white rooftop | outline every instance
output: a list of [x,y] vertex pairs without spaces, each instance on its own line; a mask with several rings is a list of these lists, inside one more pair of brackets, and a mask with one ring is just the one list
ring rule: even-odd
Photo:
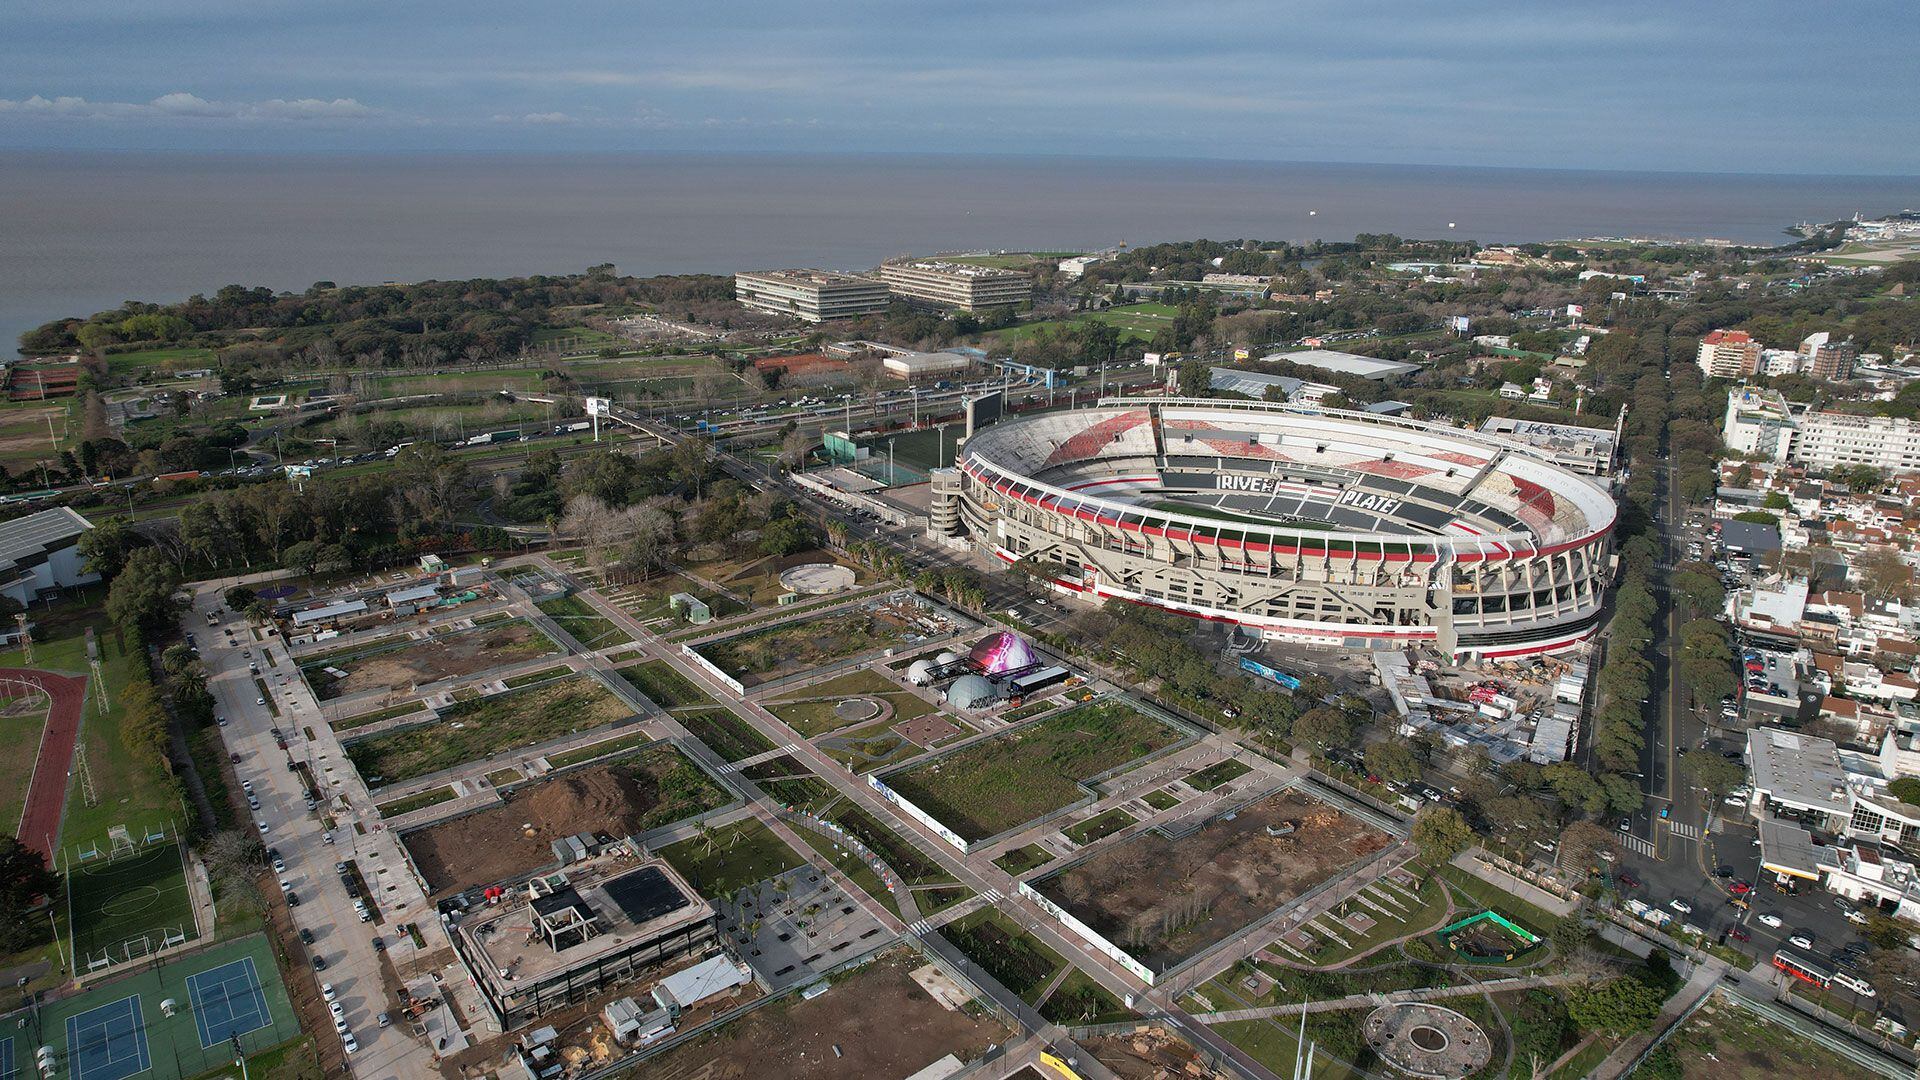
[[1417,364],[1385,360],[1332,350],[1320,349],[1308,349],[1291,352],[1271,354],[1261,359],[1268,361],[1283,361],[1324,370],[1371,379],[1384,379],[1394,375],[1406,374],[1421,370]]
[[1833,741],[1773,727],[1752,729],[1748,734],[1747,756],[1752,769],[1754,789],[1777,802],[1791,807],[1844,815],[1850,809],[1845,773],[1839,761],[1837,746]]
[[48,552],[62,548],[93,526],[72,508],[62,506],[0,523],[0,569],[8,569],[21,564],[37,562]]

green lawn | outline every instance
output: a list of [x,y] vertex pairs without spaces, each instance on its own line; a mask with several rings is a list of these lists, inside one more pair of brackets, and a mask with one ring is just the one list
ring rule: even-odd
[[1123,809],[1113,808],[1093,818],[1082,821],[1063,830],[1063,834],[1075,844],[1084,846],[1120,831],[1138,821]]
[[1178,806],[1183,800],[1177,795],[1166,789],[1157,789],[1144,796],[1143,800],[1155,810],[1164,811]]
[[1231,781],[1252,771],[1251,767],[1236,759],[1226,759],[1184,778],[1187,785],[1200,791],[1210,792]]
[[664,708],[710,704],[713,699],[665,660],[650,660],[640,664],[618,669],[619,675],[654,703]]
[[451,785],[444,785],[388,802],[377,804],[376,809],[381,816],[387,818],[396,817],[416,810],[450,801],[457,797],[455,790]]
[[995,865],[1010,874],[1018,876],[1032,869],[1054,861],[1054,856],[1038,844],[1030,844],[1023,847],[1012,849],[993,860]]
[[954,878],[935,862],[920,853],[920,849],[858,807],[849,804],[835,809],[825,816],[857,839],[886,864],[909,886],[952,882]]
[[586,745],[565,752],[546,756],[551,769],[559,770],[634,748],[651,744],[656,741],[643,730]]
[[109,353],[106,358],[109,375],[115,378],[133,377],[150,372],[163,373],[214,367],[214,353],[211,349],[184,347],[160,347],[133,351]]
[[1089,1025],[1123,1022],[1135,1015],[1084,972],[1075,969],[1040,1006],[1041,1015],[1048,1021],[1063,1025]]
[[1179,742],[1181,733],[1118,699],[1106,699],[1036,720],[884,778],[888,787],[971,842],[996,835],[1078,801],[1087,794],[1081,783]]
[[630,636],[577,595],[570,595],[538,603],[537,608],[551,618],[565,631],[590,652],[633,642]]
[[506,679],[503,684],[509,689],[516,689],[556,679],[571,673],[572,669],[564,664]]
[[387,731],[347,743],[347,755],[371,787],[397,783],[512,749],[526,747],[567,734],[590,730],[632,716],[631,710],[590,676],[580,675],[524,689],[458,703],[440,713],[438,720]]
[[730,762],[736,762],[773,749],[775,744],[763,736],[746,721],[726,708],[709,708],[677,715],[676,719],[692,734],[718,755]]
[[706,898],[720,898],[804,864],[805,860],[763,823],[754,818],[717,829],[711,838],[694,837],[663,848],[658,852]]
[[905,643],[906,627],[860,606],[703,644],[696,649],[715,666],[749,686],[799,673],[834,660]]
[[970,960],[1012,993],[1032,1005],[1055,976],[1066,966],[1066,961],[994,907],[984,907],[943,928],[940,933]]

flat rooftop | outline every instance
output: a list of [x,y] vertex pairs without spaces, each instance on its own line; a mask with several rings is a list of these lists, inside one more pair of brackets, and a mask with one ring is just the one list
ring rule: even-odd
[[1835,814],[1846,814],[1850,808],[1844,771],[1840,765],[1836,744],[1830,740],[1771,727],[1753,729],[1748,734],[1747,756],[1752,769],[1754,788],[1773,800],[1795,808],[1812,809]]
[[779,282],[792,285],[832,287],[837,286],[884,286],[883,282],[873,278],[848,273],[815,269],[783,269],[781,270],[751,271],[737,272],[735,276]]
[[[508,900],[492,910],[469,917],[458,925],[481,969],[474,973],[503,997],[557,974],[621,952],[638,943],[655,940],[714,918],[712,911],[692,887],[661,859],[635,863],[630,859],[606,858],[570,867],[545,879],[566,878],[549,896],[532,899],[524,887],[510,892]],[[591,909],[599,934],[557,951],[529,927],[540,908],[564,907],[579,902]]]
[[1409,374],[1421,370],[1418,364],[1390,361],[1327,349],[1307,349],[1292,352],[1276,353],[1260,358],[1267,362],[1282,361],[1328,371],[1370,379],[1384,379],[1397,375]]
[[961,277],[982,279],[1011,278],[1027,279],[1028,275],[1017,271],[939,260],[921,260],[907,259],[888,262],[886,266],[928,271]]

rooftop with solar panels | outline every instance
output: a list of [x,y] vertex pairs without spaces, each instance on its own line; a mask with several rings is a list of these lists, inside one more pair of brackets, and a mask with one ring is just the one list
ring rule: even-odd
[[1465,543],[1513,541],[1540,546],[1579,540],[1612,525],[1615,505],[1600,484],[1557,467],[1524,442],[1491,434],[1358,413],[1258,403],[1108,400],[1098,408],[1003,422],[975,434],[966,445],[966,461],[1029,482],[1028,495],[1047,494],[1068,505],[1090,501],[1178,517],[1176,523],[1249,525],[1382,535],[1398,539],[1442,537]]

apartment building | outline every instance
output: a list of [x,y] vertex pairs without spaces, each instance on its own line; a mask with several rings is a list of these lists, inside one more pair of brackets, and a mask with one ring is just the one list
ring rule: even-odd
[[1711,378],[1740,379],[1751,377],[1759,368],[1762,346],[1745,331],[1727,330],[1715,330],[1706,335],[1700,343],[1697,359],[1698,366],[1706,376]]
[[1813,378],[1832,381],[1846,380],[1852,377],[1854,364],[1858,356],[1857,346],[1850,340],[1837,342],[1825,341],[1813,347],[1807,371]]
[[892,300],[886,283],[872,278],[812,269],[791,269],[735,273],[736,298],[741,304],[758,310],[795,317],[813,323],[884,312]]
[[1032,280],[1023,273],[951,262],[906,260],[886,263],[880,269],[880,277],[895,296],[923,306],[972,311],[1023,304],[1031,300]]

